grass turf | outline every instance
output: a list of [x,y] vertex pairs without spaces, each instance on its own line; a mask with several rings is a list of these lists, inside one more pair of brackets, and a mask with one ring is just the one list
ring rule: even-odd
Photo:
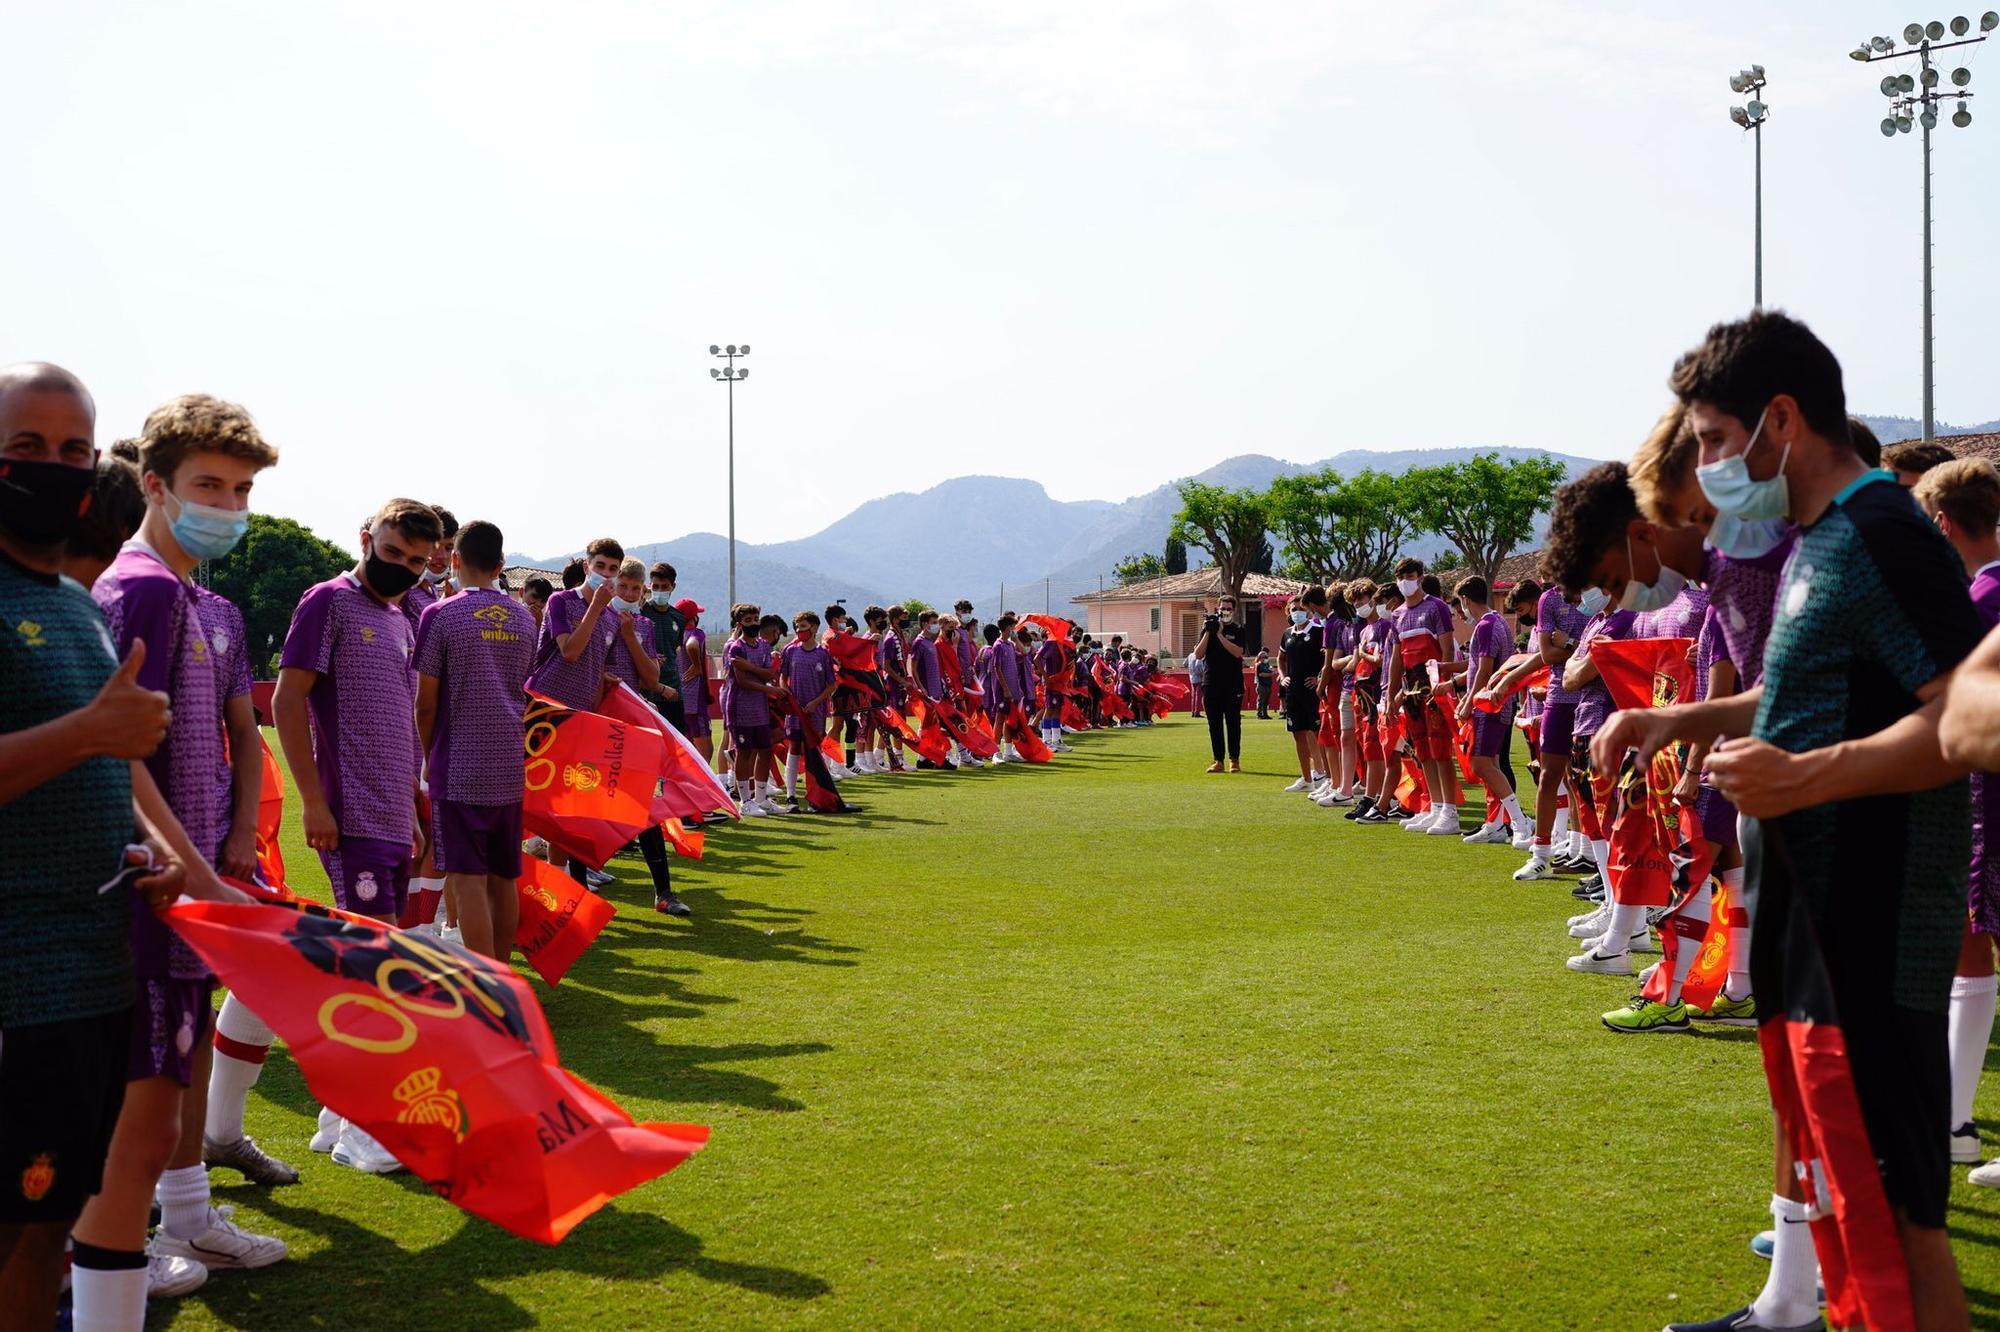
[[[268,1192],[216,1171],[217,1198],[293,1247],[276,1269],[217,1274],[200,1293],[158,1308],[154,1324],[179,1327],[871,1326],[1256,1324],[1638,1328],[1723,1313],[1749,1300],[1766,1274],[1745,1241],[1768,1221],[1769,1119],[1752,1033],[1728,1027],[1682,1036],[1618,1037],[1596,1020],[1631,994],[1632,982],[1566,972],[1568,883],[1512,884],[1513,852],[1353,825],[1280,792],[1291,753],[1277,722],[1246,721],[1246,774],[1207,777],[1205,731],[1183,718],[1147,730],[1088,736],[1053,767],[855,780],[858,817],[770,819],[713,832],[707,861],[674,865],[692,922],[655,916],[642,863],[618,860],[620,916],[556,991],[536,985],[567,1064],[641,1118],[710,1123],[713,1142],[680,1170],[618,1199],[553,1250],[518,1240],[439,1201],[407,1176],[365,1177],[305,1151],[314,1105],[289,1059],[274,1056],[251,1103],[250,1132],[305,1173],[300,1185]],[[2000,1197],[1959,1183],[1952,1223],[1976,1318],[2000,1318]],[[292,821],[285,850],[299,891],[326,888]]]

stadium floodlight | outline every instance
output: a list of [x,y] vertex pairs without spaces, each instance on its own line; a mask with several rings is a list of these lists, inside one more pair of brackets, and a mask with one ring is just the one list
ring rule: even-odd
[[1958,103],[1951,117],[1954,127],[1965,128],[1972,122],[1966,103],[1971,72],[1963,65],[1951,69],[1952,91],[1941,88],[1941,69],[1934,60],[1940,49],[1983,43],[2000,24],[2000,12],[1986,10],[1979,19],[1979,35],[1971,36],[1971,21],[1964,16],[1907,25],[1901,32],[1908,49],[1897,50],[1892,40],[1878,35],[1849,53],[1852,58],[1864,62],[1915,57],[1918,73],[1885,76],[1877,86],[1890,100],[1889,114],[1878,123],[1885,139],[1922,129],[1923,231],[1922,348],[1923,406],[1923,440],[1935,440],[1934,381],[1933,193],[1932,134],[1942,115],[1942,103],[1949,98]]
[[[1729,78],[1731,90],[1740,93],[1749,92],[1759,94],[1745,104],[1730,109],[1730,119],[1740,128],[1755,132],[1755,205],[1753,251],[1753,292],[1755,309],[1762,307],[1762,198],[1761,131],[1771,111],[1761,95],[1767,83],[1765,66],[1754,64]],[[1859,58],[1868,58],[1864,50]]]
[[710,355],[727,358],[726,367],[711,369],[712,379],[728,385],[728,442],[727,465],[728,558],[728,605],[737,605],[737,551],[735,515],[734,417],[733,394],[735,384],[748,376],[748,368],[736,365],[737,359],[748,354],[750,349],[747,344],[710,345]]
[[1870,48],[1864,44],[1859,46],[1849,53],[1851,59],[1863,62],[1870,60]]

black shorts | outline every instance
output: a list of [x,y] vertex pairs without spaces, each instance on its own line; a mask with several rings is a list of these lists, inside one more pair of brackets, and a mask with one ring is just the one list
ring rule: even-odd
[[132,1012],[129,1008],[108,1015],[16,1027],[0,1032],[0,1225],[71,1222],[101,1185],[104,1162],[124,1099]]
[[1288,732],[1318,731],[1320,725],[1319,706],[1319,695],[1309,686],[1290,685],[1284,690],[1283,705],[1284,720]]

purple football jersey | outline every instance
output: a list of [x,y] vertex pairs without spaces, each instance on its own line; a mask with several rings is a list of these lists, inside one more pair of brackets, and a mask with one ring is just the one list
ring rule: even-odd
[[306,699],[312,727],[315,767],[342,838],[372,839],[407,846],[414,832],[418,752],[415,718],[415,674],[410,668],[413,644],[409,623],[399,606],[378,601],[349,571],[307,590],[295,611],[280,656],[281,668],[313,671],[320,676]]
[[1657,610],[1637,613],[1630,638],[1695,638],[1698,634],[1710,603],[1710,595],[1705,587],[1690,582],[1665,606]]
[[772,646],[758,634],[749,638],[733,637],[726,646],[724,654],[724,676],[733,682],[728,686],[727,723],[732,728],[741,729],[770,725],[771,717],[768,697],[762,691],[734,683],[735,662],[742,661],[767,670],[772,662]]
[[939,651],[953,651],[950,645],[940,646],[934,639],[921,635],[911,644],[911,663],[913,676],[926,697],[933,700],[941,698],[943,690],[943,679],[939,661]]
[[[807,709],[834,681],[835,665],[830,651],[822,646],[807,647],[804,643],[794,640],[785,646],[779,656],[781,676],[801,709]],[[822,704],[809,710],[808,715],[823,727],[827,721],[829,704]]]
[[541,634],[537,642],[535,662],[527,687],[575,710],[593,710],[597,707],[611,646],[617,635],[616,615],[607,608],[600,615],[580,654],[573,660],[565,659],[556,636],[574,634],[589,605],[581,589],[566,589],[550,597],[545,608]]
[[[606,618],[613,621],[614,636],[606,657],[604,670],[620,679],[643,697],[645,693],[633,655],[626,643],[619,622],[623,613],[615,614],[607,609]],[[642,652],[657,662],[658,654],[652,622],[642,615],[634,614],[629,616]]]
[[1754,559],[1735,559],[1711,550],[1705,551],[1707,582],[1724,650],[1716,659],[1727,659],[1736,667],[1738,692],[1747,690],[1761,681],[1765,643],[1772,627],[1783,570],[1796,543],[1796,533],[1788,534],[1778,547]]
[[[1545,643],[1550,634],[1560,632],[1572,647],[1579,641],[1590,617],[1566,600],[1560,588],[1551,587],[1543,592],[1537,604],[1537,631]],[[1548,705],[1557,705],[1577,702],[1578,694],[1561,686],[1561,669],[1553,666],[1545,700]]]
[[523,688],[535,649],[532,614],[504,594],[489,588],[473,588],[432,604],[421,616],[416,636],[415,663],[418,674],[438,680],[436,714],[428,760],[429,789],[432,797],[466,804],[507,805],[523,799]]
[[[1573,735],[1579,739],[1592,736],[1600,729],[1616,706],[1607,686],[1600,677],[1584,686],[1578,693]],[[1575,659],[1587,659],[1589,646],[1600,639],[1621,640],[1633,637],[1632,628],[1637,615],[1629,610],[1615,609],[1599,615],[1588,622],[1579,639]]]

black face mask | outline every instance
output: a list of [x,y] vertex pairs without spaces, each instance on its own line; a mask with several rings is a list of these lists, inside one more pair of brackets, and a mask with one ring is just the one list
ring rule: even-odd
[[409,590],[418,580],[421,575],[404,564],[383,559],[373,552],[372,547],[366,552],[364,564],[364,578],[369,588],[386,600],[393,600]]
[[0,528],[28,546],[49,547],[63,542],[74,532],[89,503],[96,476],[95,467],[78,467],[58,462],[0,459]]

